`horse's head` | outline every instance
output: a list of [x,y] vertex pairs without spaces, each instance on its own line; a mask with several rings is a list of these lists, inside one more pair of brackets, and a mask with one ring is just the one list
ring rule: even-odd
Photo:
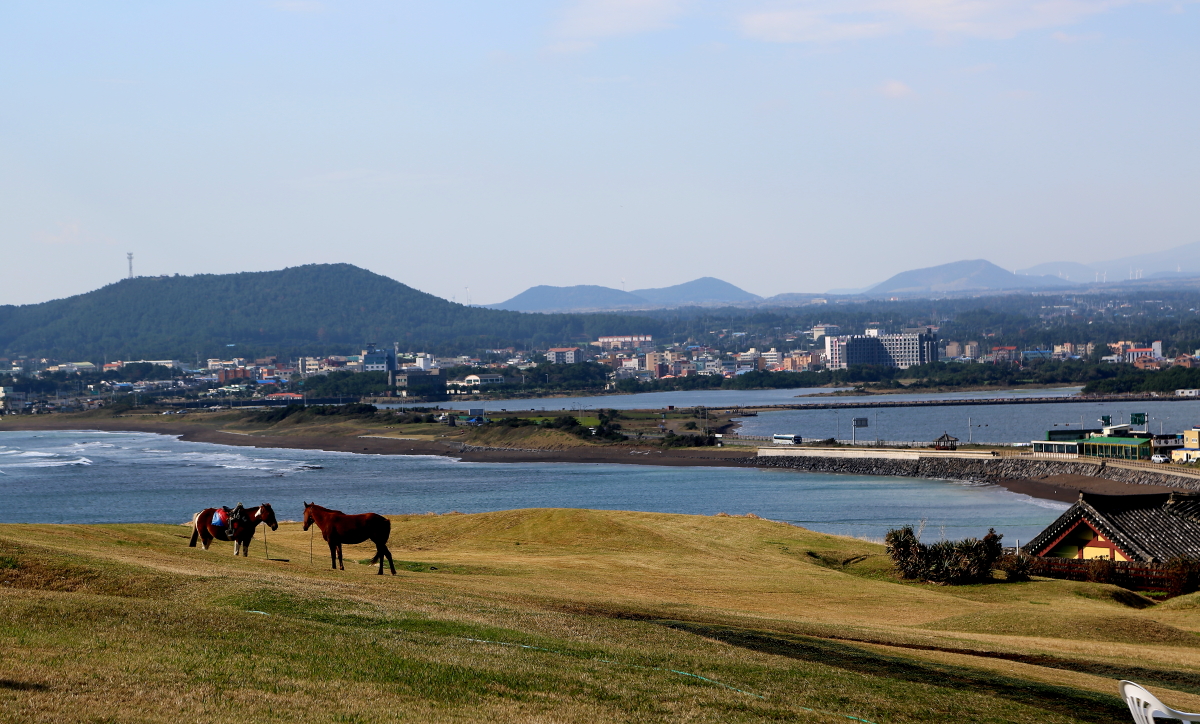
[[264,522],[274,531],[278,529],[278,524],[272,507],[267,503],[263,503],[259,509],[259,517]]
[[313,503],[304,502],[303,523],[302,531],[307,531],[314,521],[315,520],[312,513]]

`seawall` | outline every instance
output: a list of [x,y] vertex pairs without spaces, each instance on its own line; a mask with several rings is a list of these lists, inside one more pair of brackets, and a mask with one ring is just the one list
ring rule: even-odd
[[1079,476],[1102,479],[1130,485],[1162,486],[1200,491],[1200,479],[1139,468],[1127,468],[1088,462],[1026,459],[1011,457],[997,458],[937,457],[930,456],[894,457],[839,456],[787,454],[759,455],[756,466],[793,469],[811,472],[913,477],[956,480],[997,484],[1015,480],[1034,480],[1054,476]]

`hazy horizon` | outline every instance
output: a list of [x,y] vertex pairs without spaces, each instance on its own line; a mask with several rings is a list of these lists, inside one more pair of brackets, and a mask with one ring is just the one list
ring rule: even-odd
[[1199,124],[1200,9],[1195,2],[1085,0],[1048,4],[1026,0],[737,0],[572,0],[461,8],[415,2],[219,1],[192,4],[13,2],[0,6],[0,84],[8,102],[0,120],[0,228],[8,270],[0,304],[28,304],[85,292],[123,278],[131,251],[137,275],[257,272],[310,263],[348,262],[448,299],[497,304],[535,285],[655,288],[712,275],[760,296],[869,286],[904,270],[981,257],[1012,271],[1046,261],[1111,259],[1200,241],[1192,197],[1200,177]]

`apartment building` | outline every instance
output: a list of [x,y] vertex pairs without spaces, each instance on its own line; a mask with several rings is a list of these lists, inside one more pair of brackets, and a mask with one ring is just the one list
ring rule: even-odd
[[856,365],[872,365],[894,367],[902,369],[938,361],[937,336],[932,328],[905,329],[901,334],[883,334],[871,329],[874,334],[846,335],[825,338],[826,363],[829,369],[842,369]]

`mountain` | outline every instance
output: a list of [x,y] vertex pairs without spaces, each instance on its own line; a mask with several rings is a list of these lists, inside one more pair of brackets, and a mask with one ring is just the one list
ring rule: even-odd
[[630,310],[685,306],[715,306],[759,301],[761,298],[724,281],[709,276],[669,287],[644,289],[626,292],[602,286],[588,285],[561,287],[543,285],[533,287],[504,302],[487,306],[487,308],[532,312],[553,312],[612,310]]
[[487,306],[487,308],[527,312],[547,312],[573,310],[602,310],[640,308],[653,306],[648,300],[636,295],[606,287],[594,285],[582,285],[563,287],[540,285],[531,288],[504,302]]
[[704,277],[692,281],[668,287],[635,290],[631,293],[656,305],[665,306],[707,306],[760,301],[760,297],[722,280],[711,277]]
[[914,294],[938,292],[1011,290],[1057,288],[1066,287],[1070,284],[1055,277],[1043,276],[1024,276],[1015,274],[985,260],[962,261],[902,272],[871,288],[868,293],[874,295],[887,293],[898,294]]
[[1100,282],[1117,282],[1134,279],[1188,279],[1200,276],[1200,241],[1176,247],[1123,257],[1109,261],[1069,262],[1048,262],[1018,271],[1018,274],[1049,274],[1062,277],[1076,284],[1086,284]]
[[762,300],[757,305],[761,307],[792,307],[805,306],[811,304],[823,304],[827,303],[826,294],[836,294],[833,291],[825,293],[784,293],[772,296]]
[[1128,256],[1108,261],[1087,263],[1090,268],[1101,275],[1101,279],[1111,282],[1141,277],[1146,278],[1159,273],[1172,273],[1178,275],[1194,277],[1200,275],[1200,241],[1177,247]]
[[302,266],[267,272],[126,279],[88,293],[34,305],[0,306],[0,356],[50,357],[66,361],[173,358],[188,361],[213,357],[344,353],[372,340],[386,346],[398,341],[403,351],[466,352],[490,347],[543,346],[594,339],[601,334],[658,334],[661,326],[655,321],[620,315],[535,315],[465,306],[416,290],[397,281],[348,264]]
[[1068,261],[1066,262],[1050,262],[1042,263],[1026,269],[1017,270],[1017,275],[1031,275],[1035,276],[1048,275],[1078,284],[1094,282],[1095,270],[1090,266],[1077,262]]
[[1109,261],[1092,263],[1090,266],[1111,282],[1134,278],[1143,278],[1160,273],[1193,276],[1200,274],[1200,259],[1196,259],[1200,251],[1200,242],[1174,248],[1124,257]]

